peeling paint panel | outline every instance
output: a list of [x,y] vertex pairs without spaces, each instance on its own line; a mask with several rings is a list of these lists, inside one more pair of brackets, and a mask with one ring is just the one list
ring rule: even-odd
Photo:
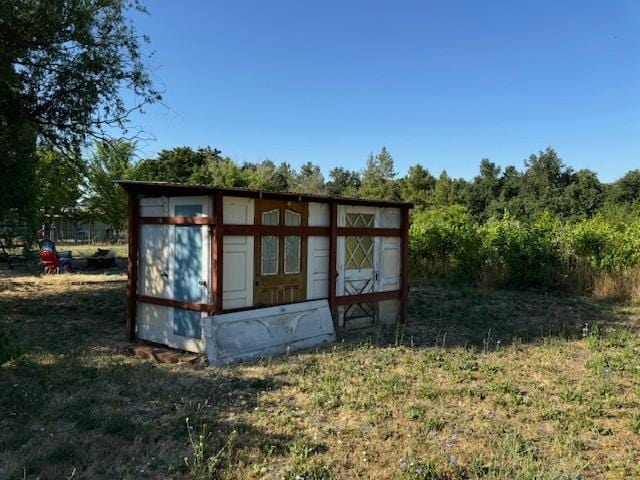
[[209,365],[223,365],[249,359],[286,353],[292,351],[317,346],[335,341],[335,333],[327,299],[217,315],[204,319],[206,349]]

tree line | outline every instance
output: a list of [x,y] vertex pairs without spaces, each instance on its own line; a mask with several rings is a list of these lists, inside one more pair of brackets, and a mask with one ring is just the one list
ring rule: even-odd
[[333,167],[325,178],[319,166],[308,161],[296,169],[286,162],[276,163],[271,160],[239,163],[210,147],[195,149],[186,146],[163,150],[151,159],[135,160],[136,143],[121,140],[96,143],[93,153],[86,159],[78,158],[73,162],[66,161],[62,153],[51,149],[37,150],[38,204],[39,211],[46,214],[61,214],[76,218],[84,217],[104,222],[117,230],[126,222],[126,199],[123,191],[112,181],[122,179],[203,184],[221,187],[236,187],[272,191],[321,194],[361,198],[413,202],[416,212],[453,205],[463,206],[474,221],[482,223],[507,216],[513,219],[534,219],[545,211],[563,221],[573,222],[593,218],[597,213],[619,211],[634,212],[640,203],[640,170],[632,170],[613,183],[602,183],[595,172],[588,170],[574,170],[563,162],[552,148],[530,155],[521,170],[512,165],[502,169],[488,159],[481,159],[478,174],[473,179],[451,178],[444,170],[436,177],[420,163],[411,166],[405,176],[398,176],[393,157],[384,146],[377,154],[370,154],[360,170],[350,170],[343,167]]

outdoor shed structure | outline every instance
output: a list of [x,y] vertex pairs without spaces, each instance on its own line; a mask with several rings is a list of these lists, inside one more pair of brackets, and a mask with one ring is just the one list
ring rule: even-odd
[[[326,310],[332,332],[316,332],[312,334],[334,336],[334,328],[358,328],[374,324],[406,321],[408,288],[408,236],[410,204],[370,200],[159,182],[118,181],[128,194],[129,239],[127,335],[131,341],[139,339],[193,352],[209,352],[207,328],[219,318],[221,323],[251,320],[270,332],[280,313],[289,315],[284,331],[299,323],[305,308]],[[228,328],[226,335],[247,336],[247,330]],[[236,349],[243,338],[231,339]],[[310,315],[308,328],[313,328],[314,317]],[[221,363],[233,361],[231,357]]]

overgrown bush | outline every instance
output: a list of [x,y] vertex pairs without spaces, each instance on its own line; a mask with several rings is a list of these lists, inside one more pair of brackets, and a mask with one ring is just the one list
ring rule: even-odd
[[479,227],[467,210],[461,206],[455,205],[418,212],[414,217],[410,232],[410,251],[413,260],[425,268],[430,268],[433,275],[446,277],[456,281],[471,281],[476,272],[481,268],[485,260],[483,253],[483,241]]
[[522,288],[548,288],[556,282],[555,273],[559,264],[560,254],[558,235],[558,221],[547,213],[535,220],[526,222],[515,220],[507,216],[503,220],[494,221],[481,228],[484,245],[484,250],[489,262],[503,267],[504,276],[497,282],[502,286],[508,286]]
[[511,288],[561,289],[577,293],[590,293],[603,298],[634,298],[638,293],[638,270],[640,266],[640,219],[634,216],[599,216],[571,224],[563,224],[551,214],[545,213],[532,220],[519,220],[509,216],[479,225],[463,206],[451,206],[417,212],[414,216],[410,234],[410,250],[414,267],[423,275],[452,282]]

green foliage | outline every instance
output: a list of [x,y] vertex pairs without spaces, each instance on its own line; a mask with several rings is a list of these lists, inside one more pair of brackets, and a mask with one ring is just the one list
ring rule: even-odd
[[608,193],[609,201],[613,204],[617,205],[632,206],[638,205],[640,202],[640,170],[636,169],[628,172],[621,178],[612,184]]
[[360,174],[357,172],[348,170],[341,167],[334,167],[329,173],[330,180],[327,183],[327,191],[329,195],[340,196],[347,196],[356,197],[361,184]]
[[378,155],[370,154],[366,166],[361,176],[362,181],[359,193],[363,198],[379,199],[386,200],[399,200],[400,196],[399,185],[395,179],[396,175],[393,158],[386,148],[387,147],[383,147]]
[[[160,100],[160,94],[154,87],[145,66],[146,56],[143,47],[149,40],[136,31],[130,18],[130,10],[145,11],[136,0],[88,0],[84,1],[66,0],[52,1],[13,0],[0,2],[0,157],[0,171],[7,180],[0,191],[0,218],[5,222],[15,209],[22,218],[34,218],[38,207],[45,205],[47,209],[69,208],[72,198],[76,196],[77,178],[83,171],[73,155],[91,138],[106,139],[114,128],[126,131],[129,114],[145,105]],[[63,152],[54,159],[35,155],[37,145]],[[68,181],[67,185],[55,185],[48,175],[59,170]]]
[[[2,21],[0,32],[0,83],[18,94],[20,100],[11,107],[20,109],[20,117],[33,127],[43,143],[67,151],[73,151],[89,137],[106,138],[111,127],[125,128],[129,114],[143,105],[160,100],[159,92],[154,88],[144,64],[145,56],[142,46],[148,42],[147,37],[139,35],[130,19],[128,10],[145,11],[137,1],[99,0],[46,2],[29,0],[15,0],[0,3],[0,17]],[[125,101],[124,90],[129,90],[131,101]]]
[[532,221],[525,221],[513,220],[508,216],[501,220],[491,222],[481,229],[484,242],[484,249],[489,262],[504,269],[503,285],[513,287],[534,287],[547,288],[553,285],[560,256],[560,246],[558,240],[558,234],[559,222],[551,215],[547,213]]
[[50,214],[75,213],[78,208],[79,201],[83,193],[85,166],[80,157],[76,156],[71,160],[58,151],[39,149],[36,154],[38,162],[36,172],[38,184],[37,206],[43,214]]
[[455,205],[453,206],[436,208],[420,212],[415,215],[410,230],[410,249],[411,255],[416,262],[434,261],[446,263],[451,269],[451,277],[456,280],[468,280],[483,263],[483,256],[482,252],[483,244],[479,227],[464,206]]
[[322,194],[326,193],[326,188],[323,175],[322,174],[319,166],[309,162],[307,162],[301,166],[299,174],[295,174],[292,191],[300,193],[315,194]]
[[135,144],[122,140],[111,142],[100,142],[96,143],[95,153],[89,165],[87,174],[89,191],[88,207],[92,216],[109,225],[117,232],[123,227],[127,217],[127,196],[123,189],[113,182],[116,180],[129,178],[132,170],[132,160],[135,149]]
[[433,199],[436,180],[432,174],[419,163],[410,167],[406,177],[401,182],[402,200],[413,203],[418,208],[422,208],[427,206],[433,204]]
[[640,220],[636,219],[628,223],[618,223],[601,215],[599,215],[591,219],[580,222],[567,228],[567,243],[575,254],[588,260],[594,269],[612,271],[635,266],[640,264]]

